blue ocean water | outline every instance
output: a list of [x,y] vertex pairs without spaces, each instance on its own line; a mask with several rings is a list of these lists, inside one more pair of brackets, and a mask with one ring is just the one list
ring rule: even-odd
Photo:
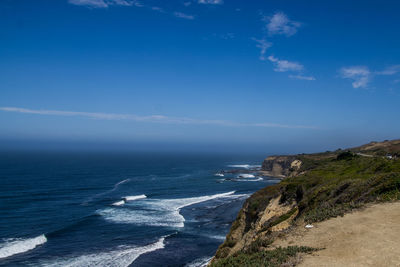
[[236,174],[227,174],[223,177],[214,175],[220,171],[234,168],[245,169],[250,165],[258,165],[262,162],[263,156],[236,156],[177,154],[83,153],[50,152],[0,153],[0,266],[200,266],[209,260],[223,240],[245,199],[252,193],[259,189],[276,182],[268,177],[255,177],[247,176],[238,178]]

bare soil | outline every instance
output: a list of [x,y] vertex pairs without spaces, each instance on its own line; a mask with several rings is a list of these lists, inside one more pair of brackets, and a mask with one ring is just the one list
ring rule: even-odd
[[282,238],[275,241],[273,246],[282,246],[283,247],[296,245],[301,246],[306,246],[323,249],[308,255],[304,255],[299,265],[304,267],[325,266],[400,266],[400,202],[377,204],[368,206],[364,209],[319,223],[315,223],[311,229],[307,229],[302,225],[297,227],[289,234]]

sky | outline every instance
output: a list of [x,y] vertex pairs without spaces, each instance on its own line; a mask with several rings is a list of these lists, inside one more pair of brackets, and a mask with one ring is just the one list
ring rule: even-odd
[[385,0],[378,1],[262,0],[163,0],[1,0],[0,6],[0,149],[45,148],[170,149],[185,150],[281,152],[303,152],[322,151],[358,145],[371,141],[400,138],[400,33],[400,2]]

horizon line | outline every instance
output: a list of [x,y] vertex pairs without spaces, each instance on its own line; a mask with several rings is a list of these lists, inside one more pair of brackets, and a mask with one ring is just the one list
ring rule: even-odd
[[93,119],[108,120],[123,120],[141,122],[172,124],[183,124],[206,125],[215,125],[229,127],[252,127],[275,128],[302,129],[319,129],[315,126],[295,125],[291,125],[265,122],[259,123],[245,123],[223,120],[210,120],[196,119],[184,117],[172,117],[161,115],[153,115],[141,116],[133,114],[104,113],[100,112],[88,112],[74,111],[56,110],[36,109],[32,109],[16,107],[0,107],[1,111],[18,113],[39,115],[60,116],[69,116],[84,117]]

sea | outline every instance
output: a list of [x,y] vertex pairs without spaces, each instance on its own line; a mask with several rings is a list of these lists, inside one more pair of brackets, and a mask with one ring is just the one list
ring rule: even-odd
[[[277,180],[251,173],[262,163],[263,155],[226,155],[183,153],[55,152],[19,152],[0,153],[0,266],[71,266],[75,267],[102,266],[203,266],[207,264],[223,241],[245,200],[254,192],[266,186],[274,184]],[[235,170],[247,172],[242,175]]]

